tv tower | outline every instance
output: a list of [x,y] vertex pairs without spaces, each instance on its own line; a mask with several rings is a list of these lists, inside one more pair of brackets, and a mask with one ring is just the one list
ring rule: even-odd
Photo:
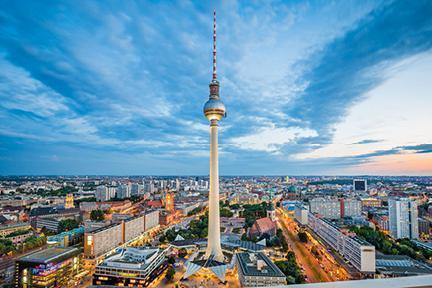
[[219,92],[219,81],[217,80],[216,59],[216,12],[214,9],[213,34],[213,71],[212,80],[209,85],[210,91],[209,99],[204,106],[204,115],[210,122],[210,180],[209,203],[208,239],[208,244],[205,256],[206,259],[213,259],[222,262],[224,258],[221,247],[220,229],[219,196],[219,183],[218,160],[218,123],[226,114],[225,106],[220,99]]

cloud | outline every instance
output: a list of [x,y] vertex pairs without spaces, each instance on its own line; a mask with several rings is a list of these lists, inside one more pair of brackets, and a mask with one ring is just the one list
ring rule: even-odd
[[235,138],[231,138],[230,142],[236,147],[246,150],[262,151],[271,153],[280,152],[280,148],[284,145],[288,144],[299,139],[318,136],[317,135],[316,131],[309,129],[305,129],[298,127],[277,127],[273,124],[272,126],[259,129],[256,133],[244,136],[240,136]]
[[355,145],[370,144],[383,142],[383,140],[371,139],[366,139],[353,143],[351,143]]
[[421,144],[417,145],[403,146],[397,147],[397,148],[402,150],[417,153],[423,154],[424,153],[432,153],[432,144]]
[[[195,171],[190,166],[201,167],[204,151],[208,151],[208,123],[202,114],[202,106],[207,99],[211,68],[211,49],[212,7],[205,3],[130,2],[126,4],[87,2],[78,5],[73,1],[52,2],[36,1],[23,3],[16,0],[0,12],[0,121],[7,124],[0,127],[0,137],[9,154],[18,159],[27,159],[23,155],[37,154],[56,155],[63,160],[71,151],[88,156],[105,153],[120,167],[128,167],[128,163],[118,159],[130,159],[128,154],[139,155],[160,168],[171,157],[167,171]],[[251,159],[267,160],[270,174],[277,162],[281,170],[298,169],[301,162],[310,169],[312,161],[294,159],[293,155],[316,150],[332,142],[334,126],[349,113],[350,107],[363,99],[368,91],[390,76],[382,72],[394,62],[431,50],[431,1],[416,1],[408,4],[404,1],[364,1],[360,4],[344,1],[316,5],[312,3],[263,2],[225,2],[217,4],[218,18],[218,71],[221,82],[221,96],[227,107],[228,117],[221,122],[220,139],[222,154],[235,172],[252,166]],[[317,167],[324,169],[333,165],[324,158]],[[363,135],[366,139],[356,144],[379,143],[367,136]],[[356,161],[351,158],[335,162],[350,165]],[[14,163],[5,161],[3,172]],[[23,160],[20,166],[34,167]],[[419,154],[429,149],[413,149]]]

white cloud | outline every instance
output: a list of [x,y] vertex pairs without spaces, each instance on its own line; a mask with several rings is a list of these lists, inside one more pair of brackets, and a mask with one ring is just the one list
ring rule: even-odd
[[314,130],[306,128],[294,127],[274,127],[268,127],[260,128],[256,133],[244,136],[236,137],[230,139],[229,142],[240,149],[249,150],[261,151],[274,153],[279,151],[282,146],[291,142],[302,138],[313,137],[317,136],[317,132]]
[[[379,150],[387,150],[399,146],[432,143],[432,134],[428,133],[432,122],[432,114],[429,109],[432,105],[432,98],[430,94],[432,90],[432,83],[429,78],[432,73],[432,53],[418,55],[402,60],[386,70],[382,71],[382,75],[389,78],[380,85],[367,93],[364,98],[365,100],[355,105],[348,111],[347,116],[341,123],[336,124],[334,128],[335,132],[332,144],[311,152],[297,155],[298,159],[352,156],[370,153]],[[352,145],[352,144],[367,139],[385,139],[378,142],[360,145]]]

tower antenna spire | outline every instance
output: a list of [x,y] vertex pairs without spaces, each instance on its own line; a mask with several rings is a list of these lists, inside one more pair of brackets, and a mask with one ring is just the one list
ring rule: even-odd
[[217,76],[216,63],[216,9],[214,9],[213,34],[213,75],[212,79],[215,80],[216,80]]

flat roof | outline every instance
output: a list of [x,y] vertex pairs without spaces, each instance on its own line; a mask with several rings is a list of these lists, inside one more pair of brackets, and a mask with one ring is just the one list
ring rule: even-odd
[[[236,254],[238,260],[240,264],[240,268],[242,271],[243,275],[247,276],[268,277],[286,277],[278,267],[266,256],[262,252],[256,253],[250,253],[246,252],[244,253],[240,253]],[[261,260],[265,262],[265,266],[260,270],[257,269],[256,261],[257,260]],[[254,255],[251,257],[256,257],[255,262],[250,259],[250,255]]]
[[376,268],[378,272],[385,274],[398,274],[411,275],[432,274],[432,267],[426,264],[416,260],[404,255],[376,255]]
[[52,262],[59,262],[79,254],[80,253],[79,249],[70,247],[71,248],[64,248],[52,247],[54,248],[49,248],[30,254],[19,259],[19,261],[22,261],[36,263],[42,263],[46,264]]

